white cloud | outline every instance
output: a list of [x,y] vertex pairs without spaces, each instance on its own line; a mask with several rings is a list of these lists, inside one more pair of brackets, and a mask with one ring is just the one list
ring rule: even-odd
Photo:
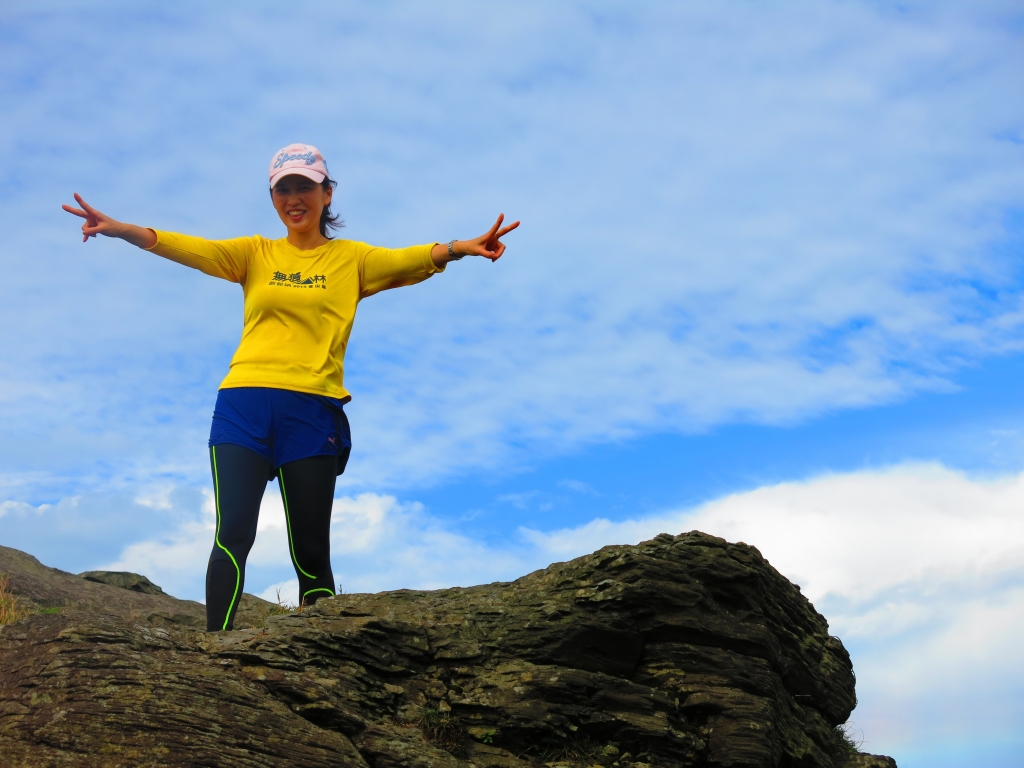
[[[335,579],[347,592],[405,588],[425,589],[474,584],[479,580],[513,579],[526,572],[522,554],[493,548],[448,529],[442,522],[426,514],[419,503],[402,503],[392,496],[366,493],[335,499],[331,523],[331,547]],[[144,573],[171,594],[202,600],[204,575],[216,528],[216,515],[211,491],[204,490],[205,501],[199,513],[182,519],[171,531],[127,545],[117,558],[96,567]],[[294,602],[297,582],[289,576],[292,572],[283,506],[276,486],[269,485],[261,506],[256,540],[247,561],[246,590],[268,598],[281,588],[283,597]]]
[[[262,187],[266,156],[298,132],[320,141],[343,183],[337,197],[354,238],[396,245],[477,231],[500,209],[525,220],[498,265],[462,262],[425,285],[374,297],[361,308],[348,363],[357,431],[348,492],[401,487],[652,430],[696,430],[728,420],[789,421],[831,409],[890,402],[924,389],[948,387],[944,377],[968,360],[1019,348],[1023,313],[1012,253],[994,247],[1021,234],[1005,216],[1024,204],[1023,105],[1013,98],[1024,58],[1011,24],[1012,2],[912,4],[899,13],[877,3],[784,3],[736,9],[669,3],[620,8],[526,3],[511,9],[450,4],[320,8],[309,45],[334,52],[323,68],[298,82],[273,76],[282,61],[269,44],[279,21],[273,6],[196,16],[171,8],[158,20],[101,3],[87,13],[11,17],[21,34],[0,75],[12,98],[0,145],[37,147],[30,176],[9,167],[10,212],[26,225],[0,233],[2,268],[20,275],[25,252],[43,280],[0,286],[0,324],[13,328],[0,369],[5,464],[34,471],[52,459],[57,434],[70,473],[100,483],[114,475],[196,482],[207,473],[202,447],[216,385],[238,336],[238,289],[109,242],[80,244],[56,205],[77,185],[118,216],[212,236],[279,231]],[[444,40],[471,32],[489,54],[456,68]],[[451,120],[468,103],[488,120]],[[196,146],[231,147],[196,161]],[[318,103],[315,114],[294,114],[294,103]],[[106,150],[116,145],[133,158],[128,164]],[[213,79],[181,76],[194,70],[218,73]]]
[[936,465],[902,466],[885,471],[826,476],[806,484],[785,484],[722,500],[698,513],[693,522],[729,538],[759,542],[777,568],[801,581],[813,601],[833,594],[858,602],[905,584],[983,578],[1017,571],[1024,562],[1024,519],[1019,512],[1024,504],[1024,476],[981,482]]
[[290,579],[269,586],[257,595],[265,600],[287,606],[296,606],[296,596],[298,594],[299,584],[297,579]]
[[0,517],[3,517],[9,513],[19,513],[23,514],[30,513],[41,514],[51,507],[48,503],[35,506],[22,502],[7,500],[0,503]]
[[144,487],[140,491],[134,500],[135,504],[153,509],[166,510],[172,508],[171,495],[174,489],[174,484],[165,481],[161,483]]
[[501,495],[497,497],[497,502],[509,504],[518,509],[525,509],[530,502],[537,498],[539,491],[528,491]]
[[212,490],[203,489],[204,500],[198,515],[188,517],[180,522],[177,528],[166,534],[130,544],[123,549],[118,558],[97,568],[103,570],[126,571],[144,574],[170,594],[191,599],[202,599],[202,584],[216,529],[216,514]]
[[592,487],[587,484],[580,481],[569,479],[558,481],[558,486],[575,492],[580,494],[591,495],[599,495]]

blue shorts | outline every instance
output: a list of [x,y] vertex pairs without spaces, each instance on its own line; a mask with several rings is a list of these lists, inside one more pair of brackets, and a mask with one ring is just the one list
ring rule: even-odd
[[271,477],[283,464],[314,456],[329,455],[338,456],[337,474],[342,475],[351,450],[351,432],[342,400],[281,389],[257,387],[219,389],[212,424],[209,445],[232,444],[248,448],[263,457],[271,466]]

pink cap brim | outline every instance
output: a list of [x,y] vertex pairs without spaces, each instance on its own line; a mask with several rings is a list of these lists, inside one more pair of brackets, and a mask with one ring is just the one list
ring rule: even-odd
[[290,175],[298,175],[312,180],[317,183],[321,183],[326,178],[324,174],[308,168],[283,168],[270,179],[270,185],[272,189],[280,179]]

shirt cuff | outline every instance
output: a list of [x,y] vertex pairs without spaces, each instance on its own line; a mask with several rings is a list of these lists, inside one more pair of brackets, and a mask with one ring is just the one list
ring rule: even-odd
[[161,237],[161,232],[153,228],[147,228],[153,232],[156,237],[156,240],[152,246],[144,248],[144,250],[151,251],[155,249],[160,243]]
[[448,264],[438,267],[433,260],[431,254],[434,246],[441,244],[436,242],[427,246],[425,252],[428,271],[428,274],[432,274],[444,272],[447,265]]

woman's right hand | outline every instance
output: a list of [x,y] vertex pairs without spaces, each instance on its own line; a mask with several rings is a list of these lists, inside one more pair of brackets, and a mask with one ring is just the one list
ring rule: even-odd
[[87,220],[82,224],[83,242],[87,241],[90,237],[94,237],[98,234],[114,237],[119,236],[116,232],[119,222],[105,215],[88,205],[78,193],[74,193],[74,198],[83,208],[74,208],[66,204],[62,205],[63,210]]
[[86,220],[82,226],[83,242],[99,234],[110,237],[120,238],[142,248],[151,248],[158,242],[154,230],[120,222],[102,213],[88,205],[78,193],[74,193],[74,198],[82,208],[74,208],[66,204],[61,206],[64,210]]

